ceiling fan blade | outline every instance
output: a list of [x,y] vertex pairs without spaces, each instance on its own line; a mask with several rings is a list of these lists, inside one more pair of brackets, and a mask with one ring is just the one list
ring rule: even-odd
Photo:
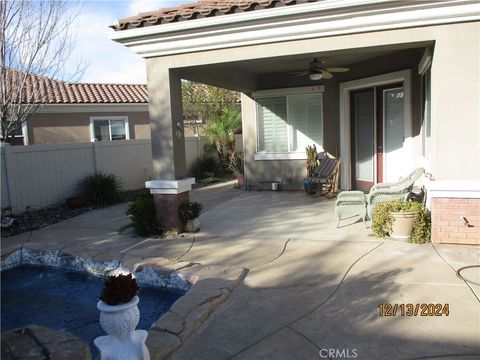
[[346,72],[350,71],[350,69],[345,67],[333,67],[329,68],[325,68],[324,70],[335,73]]
[[323,70],[322,73],[322,77],[327,80],[333,78],[333,75],[329,72],[325,70]]
[[288,74],[290,75],[301,76],[309,74],[309,71],[298,71],[296,72],[289,72]]

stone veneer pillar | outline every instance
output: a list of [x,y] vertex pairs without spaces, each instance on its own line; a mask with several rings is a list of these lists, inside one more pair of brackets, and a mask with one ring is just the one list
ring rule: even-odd
[[147,70],[149,101],[149,111],[152,149],[153,181],[146,181],[146,186],[154,197],[158,226],[166,233],[179,233],[183,231],[183,225],[179,217],[178,209],[181,204],[189,201],[189,191],[194,182],[194,178],[186,178],[186,162],[183,120],[181,77],[173,70],[169,69],[156,59],[147,59]]
[[189,201],[189,191],[195,182],[195,178],[187,178],[180,180],[164,180],[146,181],[146,187],[150,189],[150,192],[154,198],[154,202],[156,210],[156,219],[159,226],[162,231],[168,234],[177,234],[183,232],[183,227],[184,225],[180,219],[178,210],[180,205]]

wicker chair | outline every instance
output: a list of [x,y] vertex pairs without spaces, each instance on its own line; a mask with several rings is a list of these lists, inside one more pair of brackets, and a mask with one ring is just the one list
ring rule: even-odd
[[405,200],[412,189],[415,182],[423,175],[425,170],[422,168],[416,168],[411,174],[395,183],[378,183],[371,188],[369,193],[365,195],[362,191],[344,191],[338,194],[335,209],[335,213],[338,221],[337,226],[338,228],[341,219],[348,215],[359,215],[365,223],[366,215],[372,220],[373,209],[377,203],[393,200]]
[[424,168],[417,168],[405,178],[401,178],[398,182],[392,183],[379,183],[373,186],[366,196],[367,208],[367,212],[370,219],[372,219],[373,208],[374,208],[376,204],[387,201],[396,200],[405,200],[412,189],[415,182],[424,174],[425,170]]

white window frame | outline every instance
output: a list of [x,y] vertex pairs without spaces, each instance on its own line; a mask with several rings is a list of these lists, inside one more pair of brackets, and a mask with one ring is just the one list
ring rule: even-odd
[[94,121],[107,120],[109,121],[109,137],[110,137],[109,141],[112,141],[111,136],[111,128],[110,121],[121,120],[123,120],[125,125],[125,135],[126,139],[124,140],[130,140],[129,125],[128,116],[96,116],[94,117],[90,117],[90,132],[91,142],[95,142],[94,129]]
[[[421,154],[425,162],[424,166],[428,171],[430,168],[429,164],[431,156],[431,133],[432,128],[431,109],[431,99],[432,101],[431,92],[432,89],[431,84],[431,69],[433,56],[432,53],[432,49],[427,48],[424,53],[418,67],[418,73],[421,78],[421,107],[423,111],[421,115],[423,121],[421,129]],[[423,93],[423,89],[425,85],[425,81],[427,78],[427,72],[429,72],[428,79],[429,84],[430,107],[430,111],[427,113],[424,112],[428,110],[428,108],[424,108],[427,92]],[[430,117],[430,122],[428,125],[427,120]],[[427,133],[430,133],[430,136],[427,136]]]
[[[22,137],[23,139],[23,144],[24,146],[29,145],[28,132],[28,127],[27,120],[26,120],[22,122],[21,127],[22,135],[15,135],[15,137]],[[0,138],[3,139],[3,138],[0,134]]]
[[[305,160],[307,159],[305,151],[301,151],[275,152],[267,152],[259,150],[259,130],[258,107],[258,99],[274,97],[280,97],[284,96],[286,99],[286,103],[287,121],[289,112],[288,103],[288,96],[303,94],[310,94],[319,93],[322,97],[322,127],[323,125],[323,94],[326,88],[323,86],[314,86],[290,88],[283,88],[257,91],[252,93],[252,96],[255,102],[255,120],[256,142],[256,151],[254,155],[254,160]],[[287,122],[288,147],[290,148],[291,144],[291,124]],[[316,148],[320,152],[325,151],[321,145]]]

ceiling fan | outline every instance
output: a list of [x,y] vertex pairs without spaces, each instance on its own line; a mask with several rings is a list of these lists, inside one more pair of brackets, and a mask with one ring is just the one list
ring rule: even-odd
[[320,61],[315,57],[314,60],[310,62],[308,70],[297,72],[289,73],[293,75],[300,76],[308,75],[311,80],[330,79],[333,77],[333,73],[347,72],[351,69],[344,67],[326,67],[326,68],[322,66],[322,61]]

